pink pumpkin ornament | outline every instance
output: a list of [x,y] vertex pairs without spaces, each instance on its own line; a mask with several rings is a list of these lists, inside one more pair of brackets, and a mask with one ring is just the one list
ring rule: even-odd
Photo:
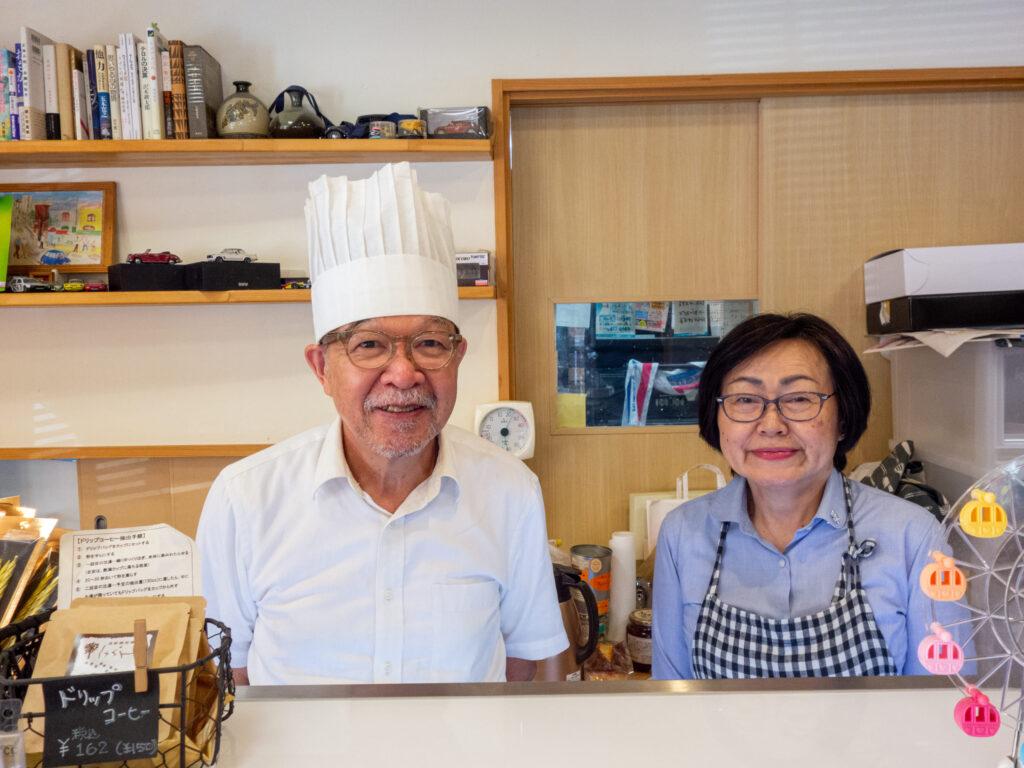
[[921,642],[918,648],[918,658],[922,665],[930,672],[934,674],[949,675],[958,673],[964,662],[964,654],[962,648],[952,639],[951,634],[947,631],[937,622],[933,622],[930,626],[932,633]]
[[968,736],[979,737],[991,737],[999,730],[1001,719],[998,709],[990,703],[989,698],[973,686],[967,686],[968,696],[961,699],[957,704],[954,711],[954,719],[956,723]]

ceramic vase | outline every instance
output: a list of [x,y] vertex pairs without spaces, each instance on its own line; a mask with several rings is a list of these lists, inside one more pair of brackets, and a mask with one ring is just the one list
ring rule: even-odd
[[218,132],[221,137],[238,138],[266,138],[269,134],[269,114],[266,106],[248,90],[252,83],[245,81],[233,81],[236,91],[223,101],[217,111],[217,124]]
[[303,90],[295,88],[285,90],[286,100],[285,107],[270,119],[270,135],[275,138],[319,138],[323,135],[324,123],[312,110],[303,103]]

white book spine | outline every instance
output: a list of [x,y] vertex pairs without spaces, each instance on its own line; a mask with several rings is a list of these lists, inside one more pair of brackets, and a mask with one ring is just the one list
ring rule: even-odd
[[44,77],[44,89],[45,111],[48,113],[58,113],[57,81],[56,70],[56,52],[55,45],[43,45]]
[[135,137],[132,134],[132,120],[130,106],[131,93],[129,85],[127,81],[128,65],[125,51],[122,46],[118,46],[118,72],[120,89],[122,129],[122,139],[131,139]]
[[106,45],[106,52],[107,70],[110,101],[111,124],[112,136],[115,141],[122,138],[121,126],[120,97],[119,63],[117,48],[113,45]]
[[140,63],[140,82],[144,84],[142,95],[144,110],[148,109],[150,114],[147,120],[144,116],[144,130],[143,137],[147,139],[165,139],[163,109],[162,54],[168,47],[166,40],[154,26],[150,26],[147,31],[144,43],[147,72],[146,78],[142,79]]
[[55,42],[30,28],[21,27],[22,61],[23,109],[24,118],[21,122],[22,139],[36,140],[46,139],[43,46]]
[[[121,43],[124,53],[126,65],[125,79],[125,87],[122,91],[122,100],[127,96],[129,119],[129,124],[131,128],[131,135],[127,138],[142,139],[141,124],[141,117],[139,99],[139,88],[137,48],[138,41],[135,35],[131,33],[123,33],[121,37]],[[121,128],[124,132],[124,124]]]
[[72,73],[73,100],[74,104],[75,136],[76,140],[85,140],[89,138],[89,129],[91,125],[91,114],[88,103],[88,93],[84,73],[76,68]]

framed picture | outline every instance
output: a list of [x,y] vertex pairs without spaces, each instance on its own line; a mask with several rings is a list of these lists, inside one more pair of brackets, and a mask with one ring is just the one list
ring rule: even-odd
[[[55,269],[62,273],[87,272],[105,272],[113,262],[116,225],[116,182],[83,182],[79,183],[0,184],[0,200],[10,199],[10,228],[0,235],[0,247],[7,235],[7,253],[0,253],[0,263],[5,257],[10,274],[28,274]],[[6,228],[7,216],[0,218]]]

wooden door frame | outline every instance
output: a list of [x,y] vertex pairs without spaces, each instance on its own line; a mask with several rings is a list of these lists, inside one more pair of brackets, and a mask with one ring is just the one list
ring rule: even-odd
[[496,274],[498,378],[500,399],[513,399],[516,395],[514,357],[514,256],[512,244],[512,209],[510,153],[510,114],[513,107],[653,104],[698,101],[744,100],[778,97],[841,95],[916,94],[955,92],[1012,91],[1024,90],[1024,67],[1008,67],[836,71],[714,75],[588,78],[521,79],[492,79],[492,111],[494,126],[495,268]]

